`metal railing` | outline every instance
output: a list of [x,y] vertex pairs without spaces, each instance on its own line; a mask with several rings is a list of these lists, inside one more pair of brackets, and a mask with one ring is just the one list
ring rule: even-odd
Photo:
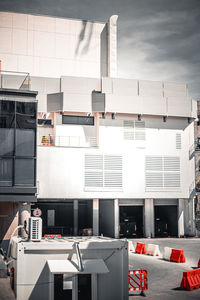
[[66,147],[97,147],[97,144],[96,137],[90,137],[72,136],[56,136],[56,138],[54,138],[54,136],[50,134],[46,136],[39,136],[38,145],[43,146],[47,146]]
[[30,77],[29,73],[23,72],[6,71],[0,70],[0,88],[9,89],[28,90],[30,90]]
[[55,146],[62,147],[95,147],[97,146],[96,137],[90,137],[72,136],[56,136],[55,145]]

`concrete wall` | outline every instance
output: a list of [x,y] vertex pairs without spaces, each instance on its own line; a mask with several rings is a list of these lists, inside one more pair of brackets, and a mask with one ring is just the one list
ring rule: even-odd
[[[144,118],[145,126],[143,140],[128,140],[124,138],[124,122],[125,118],[119,117],[114,120],[110,119],[100,119],[99,140],[99,148],[93,148],[45,147],[38,147],[38,161],[37,170],[39,185],[39,198],[101,198],[105,199],[114,198],[118,199],[145,198],[189,198],[191,188],[194,183],[194,158],[189,158],[189,146],[194,143],[193,136],[193,124],[188,124],[187,119],[168,119],[165,124],[161,118]],[[121,188],[111,188],[103,189],[100,187],[88,188],[85,185],[85,154],[90,155],[112,155],[122,157],[122,169],[123,183]],[[145,158],[154,156],[163,157],[174,157],[180,161],[180,186],[175,187],[157,188],[147,188],[145,176]],[[70,124],[70,131],[77,130],[77,125],[71,126]],[[67,132],[68,125],[60,125],[62,129]],[[177,133],[181,138],[181,143],[177,145]],[[85,129],[78,126],[83,133]],[[128,119],[133,121],[137,119],[132,118]]]
[[[107,39],[102,37],[101,34],[105,27],[105,23],[100,23],[96,22],[70,19],[58,18],[46,16],[40,16],[25,14],[0,12],[0,58],[2,61],[2,70],[29,72],[32,76],[59,77],[62,75],[79,76],[99,77],[101,73],[101,57],[106,56],[101,52],[107,50],[107,47],[102,45],[102,43],[107,43]],[[107,64],[106,60],[103,64]]]

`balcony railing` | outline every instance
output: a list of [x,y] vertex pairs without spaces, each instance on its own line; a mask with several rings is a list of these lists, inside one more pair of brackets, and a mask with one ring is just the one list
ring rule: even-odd
[[21,72],[5,71],[1,70],[0,73],[0,88],[9,89],[28,90],[30,90],[30,78],[29,73]]
[[90,137],[72,136],[56,136],[56,138],[49,134],[48,136],[42,136],[42,137],[37,145],[46,146],[66,147],[97,147],[97,144],[96,137]]

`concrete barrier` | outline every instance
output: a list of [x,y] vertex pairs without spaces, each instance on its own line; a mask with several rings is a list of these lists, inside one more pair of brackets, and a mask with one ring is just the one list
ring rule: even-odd
[[135,248],[132,241],[128,241],[128,251],[131,252],[135,252]]
[[159,246],[154,244],[148,244],[147,247],[147,255],[158,256],[162,255],[161,254],[159,248]]
[[168,247],[164,247],[164,252],[163,257],[165,260],[169,260],[170,261],[171,254],[172,250],[172,248]]

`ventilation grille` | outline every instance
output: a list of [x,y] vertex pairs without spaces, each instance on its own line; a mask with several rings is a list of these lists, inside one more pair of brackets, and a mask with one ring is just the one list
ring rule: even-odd
[[179,157],[157,156],[147,156],[145,162],[145,169],[146,189],[147,191],[158,190],[156,191],[170,190],[168,189],[175,190],[180,190],[180,159]]
[[121,190],[122,188],[122,184],[123,180],[122,175],[122,164],[123,164],[121,155],[96,155],[86,154],[85,157],[85,188],[90,190],[92,189],[100,191],[103,190]]
[[42,237],[42,219],[38,217],[32,217],[30,218],[29,219],[29,232],[30,240],[33,241],[40,241]]
[[181,134],[179,133],[177,133],[176,136],[176,149],[179,150],[182,148],[181,138]]
[[133,140],[144,141],[146,139],[145,132],[145,122],[141,121],[125,120],[124,121],[124,139],[127,140]]

